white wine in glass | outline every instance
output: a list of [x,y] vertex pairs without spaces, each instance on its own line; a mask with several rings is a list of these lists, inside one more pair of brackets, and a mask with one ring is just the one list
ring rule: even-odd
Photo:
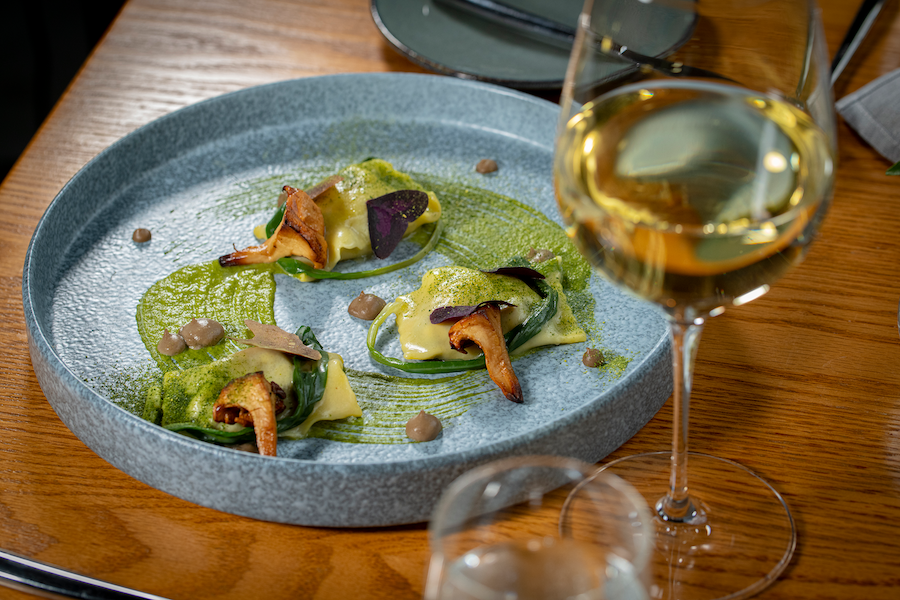
[[[814,3],[800,0],[588,1],[583,10],[562,97],[562,116],[554,167],[556,192],[562,216],[576,245],[599,273],[625,290],[657,305],[668,319],[673,347],[673,451],[626,457],[603,467],[635,485],[657,512],[655,569],[651,598],[743,598],[760,591],[785,569],[796,545],[796,532],[788,506],[770,484],[738,463],[687,451],[689,402],[694,360],[704,320],[759,297],[803,258],[831,199],[835,151],[833,114],[821,30]],[[678,47],[659,54],[634,22],[650,22],[654,10],[664,12],[672,23],[689,23],[691,31]]]
[[829,138],[805,113],[786,102],[717,82],[657,81],[629,85],[588,106],[572,118],[560,138],[556,182],[561,210],[581,251],[605,276],[647,300],[660,304],[674,319],[691,320],[765,289],[801,260],[830,186],[831,155]]

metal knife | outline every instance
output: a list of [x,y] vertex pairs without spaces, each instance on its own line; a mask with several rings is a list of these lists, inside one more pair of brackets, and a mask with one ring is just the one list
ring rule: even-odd
[[883,6],[885,0],[864,0],[859,9],[832,62],[831,86],[833,86],[838,79],[870,29]]
[[47,564],[19,556],[15,554],[0,550],[0,584],[24,592],[47,598],[76,598],[84,600],[166,600],[165,598],[131,589],[82,575]]

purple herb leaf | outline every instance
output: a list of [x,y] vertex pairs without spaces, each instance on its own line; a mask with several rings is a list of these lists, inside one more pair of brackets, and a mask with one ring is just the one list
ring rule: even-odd
[[375,256],[381,259],[387,258],[397,247],[405,234],[408,224],[414,221],[426,211],[428,204],[428,197],[426,193],[415,190],[399,190],[367,201],[367,213],[370,239]]
[[470,315],[476,307],[472,305],[469,306],[461,305],[459,306],[445,306],[434,309],[430,315],[430,322],[433,324],[438,324],[448,320],[458,319]]
[[505,275],[517,278],[526,281],[529,279],[545,279],[544,275],[533,269],[526,267],[502,267],[491,271],[481,271],[485,273]]
[[493,300],[480,303],[479,305],[469,306],[464,305],[439,307],[433,310],[430,315],[430,323],[437,324],[450,320],[456,320],[471,315],[480,307],[487,304],[495,305],[499,308],[514,307],[515,305],[502,301]]

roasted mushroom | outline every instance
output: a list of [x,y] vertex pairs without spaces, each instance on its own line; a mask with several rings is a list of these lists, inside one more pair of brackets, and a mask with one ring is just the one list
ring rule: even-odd
[[286,203],[284,217],[276,230],[263,244],[246,248],[220,257],[218,262],[223,266],[229,266],[273,262],[283,257],[297,256],[308,259],[317,270],[324,267],[327,257],[327,243],[324,236],[325,230],[323,213],[320,208],[306,192],[285,185],[284,190],[288,195]]
[[483,352],[487,369],[491,378],[500,388],[506,398],[513,402],[523,403],[522,389],[513,370],[501,328],[500,309],[496,304],[486,302],[476,307],[472,313],[456,322],[450,329],[449,334],[450,344],[454,349],[462,351],[467,342],[475,343]]
[[213,416],[215,421],[230,424],[236,423],[245,426],[252,426],[254,430],[259,454],[266,456],[276,456],[277,443],[276,414],[279,410],[278,404],[284,407],[282,400],[283,392],[279,394],[280,388],[266,380],[261,370],[232,380],[222,389],[213,407]]

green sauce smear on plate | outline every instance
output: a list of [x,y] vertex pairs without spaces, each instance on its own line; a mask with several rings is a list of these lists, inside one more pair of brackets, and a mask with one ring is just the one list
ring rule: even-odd
[[[531,249],[547,248],[562,259],[565,276],[564,291],[578,321],[588,336],[588,346],[599,340],[600,329],[594,319],[594,298],[587,290],[591,270],[559,226],[535,209],[500,194],[422,174],[413,174],[413,178],[427,189],[434,189],[441,201],[445,230],[435,250],[453,264],[486,270],[500,265],[512,256],[523,256]],[[226,335],[241,338],[253,337],[243,325],[244,318],[274,325],[275,274],[283,271],[275,264],[222,268],[217,261],[184,267],[150,286],[137,308],[138,330],[145,345],[162,372],[210,363],[244,347],[228,340],[205,350],[188,350],[174,357],[162,356],[155,348],[166,327],[172,332],[192,318],[205,317],[219,321],[226,328]],[[365,416],[315,424],[310,431],[309,436],[354,443],[410,443],[404,431],[406,421],[423,409],[446,422],[480,403],[496,400],[496,389],[484,370],[433,379],[405,378],[355,370],[348,364],[347,374]],[[138,385],[144,388],[158,378],[142,374],[127,378],[131,380],[103,388],[114,402],[139,415],[142,409],[130,387]],[[598,373],[612,377],[621,376],[631,359],[603,350],[613,361]],[[252,197],[257,186],[271,187],[271,176],[243,184],[243,198]],[[423,245],[428,233],[420,230],[409,239]],[[238,203],[228,201],[226,213],[239,211]],[[512,231],[515,235],[498,235],[497,231]],[[327,281],[310,285],[329,285]],[[564,368],[583,368],[568,364]]]

